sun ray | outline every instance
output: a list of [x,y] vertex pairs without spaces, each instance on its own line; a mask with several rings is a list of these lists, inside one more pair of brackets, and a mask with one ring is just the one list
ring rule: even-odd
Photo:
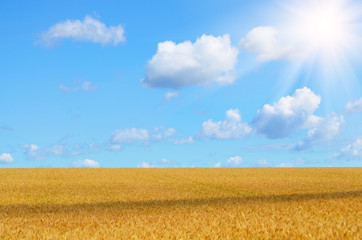
[[358,80],[354,72],[357,64],[361,63],[361,57],[359,53],[362,52],[362,5],[355,2],[344,0],[308,0],[304,1],[289,1],[283,5],[285,13],[283,22],[279,24],[278,28],[285,43],[291,44],[294,49],[296,58],[288,71],[289,83],[286,85],[291,85],[303,76],[307,76],[309,71],[310,75],[307,80],[312,85],[319,85],[322,91],[332,99],[336,92],[344,91],[344,94],[351,94],[355,93],[356,89],[361,89],[361,84]]

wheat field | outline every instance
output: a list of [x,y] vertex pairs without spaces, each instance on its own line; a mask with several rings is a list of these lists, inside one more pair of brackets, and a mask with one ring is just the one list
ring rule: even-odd
[[0,239],[362,239],[362,168],[274,168],[210,169],[200,168],[184,169],[0,169]]

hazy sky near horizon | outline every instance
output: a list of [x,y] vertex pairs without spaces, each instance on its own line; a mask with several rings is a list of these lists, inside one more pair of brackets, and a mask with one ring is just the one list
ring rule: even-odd
[[37,167],[320,167],[334,166],[362,167],[362,4],[357,0],[257,1],[217,0],[131,1],[23,1],[5,1],[0,9],[0,27],[2,34],[0,41],[0,168]]

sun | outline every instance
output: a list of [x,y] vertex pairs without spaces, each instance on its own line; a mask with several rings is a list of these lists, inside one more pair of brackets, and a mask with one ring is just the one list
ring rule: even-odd
[[361,8],[345,0],[305,0],[307,1],[295,2],[287,7],[289,12],[288,20],[284,25],[287,32],[289,32],[289,36],[303,53],[305,58],[311,57],[309,56],[328,58],[337,54],[345,54],[349,51],[355,50],[360,40],[359,35],[361,28],[360,19],[361,21]]
[[276,29],[278,29],[278,40],[281,46],[288,54],[289,63],[282,78],[284,80],[280,91],[287,91],[295,85],[302,83],[323,91],[326,101],[333,102],[337,95],[351,96],[361,91],[362,87],[361,83],[356,74],[356,70],[362,62],[361,51],[362,53],[362,2],[355,0],[281,0],[281,8],[273,16],[276,21]]
[[317,6],[313,9],[312,7],[306,14],[306,11],[298,17],[297,26],[300,30],[308,44],[317,47],[335,47],[339,45],[343,40],[342,36],[346,34],[344,31],[347,29],[348,22],[346,20],[345,12],[341,11],[335,6]]

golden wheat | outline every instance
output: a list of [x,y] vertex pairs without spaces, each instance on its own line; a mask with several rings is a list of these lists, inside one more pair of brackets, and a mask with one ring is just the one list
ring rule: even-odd
[[213,169],[197,169],[0,169],[0,239],[307,239],[361,239],[362,215],[362,168],[295,168]]

